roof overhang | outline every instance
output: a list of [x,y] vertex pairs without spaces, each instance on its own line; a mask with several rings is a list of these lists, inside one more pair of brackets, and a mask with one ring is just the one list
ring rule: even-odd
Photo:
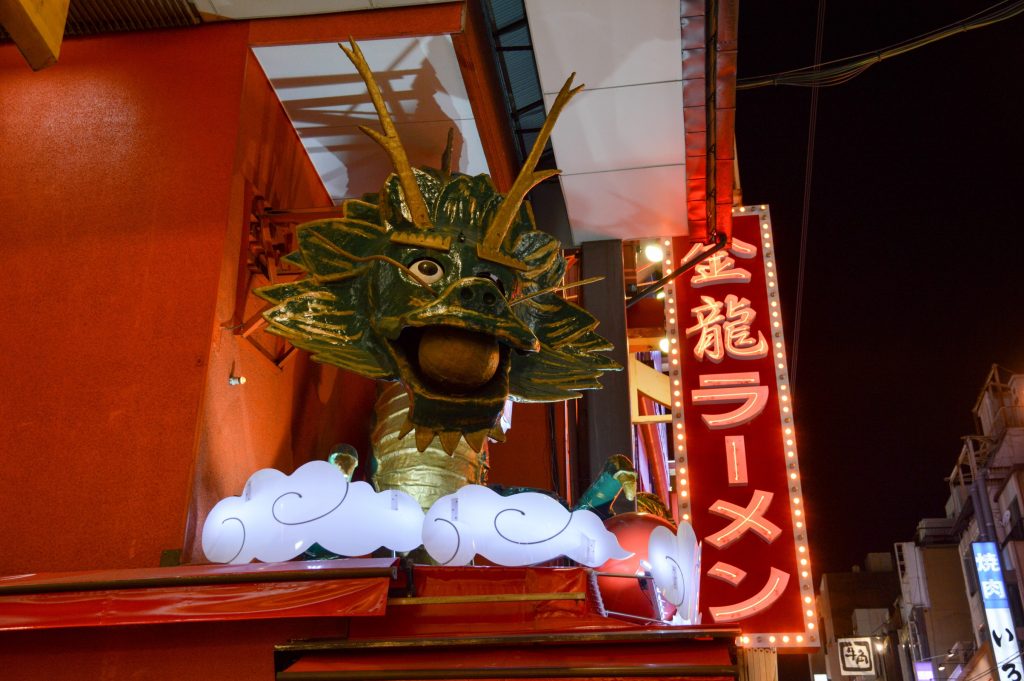
[[565,110],[551,136],[573,235],[577,242],[606,239],[625,239],[686,233],[686,154],[682,112],[683,90],[678,0],[653,0],[642,3],[623,3],[617,0],[525,0],[538,72],[547,108],[567,76],[574,71],[586,87]]
[[[524,0],[533,53],[546,108],[571,72],[588,87],[565,109],[552,137],[572,241],[690,235],[693,240],[707,240],[715,229],[728,233],[733,186],[737,0],[654,0],[628,4],[615,0]],[[254,19],[251,37],[264,35],[261,18],[298,27],[291,39],[253,40],[254,51],[334,201],[378,190],[390,169],[385,155],[357,127],[377,124],[365,87],[335,41],[357,34],[413,164],[437,166],[449,126],[456,131],[456,169],[469,174],[490,172],[499,188],[508,189],[511,128],[495,77],[482,84],[480,72],[494,71],[480,4],[506,11],[503,0],[310,0],[299,7],[284,0],[196,0],[191,13],[174,10],[169,17],[134,17],[125,25],[162,26],[231,19]],[[67,29],[73,33],[103,31],[106,24],[92,26],[73,5]],[[422,10],[456,18],[456,24],[445,28],[422,22]],[[337,30],[308,30],[314,21]],[[118,8],[114,13],[131,14],[130,8]]]
[[[379,128],[378,118],[359,74],[335,42],[255,47],[254,53],[271,83],[333,201],[379,191],[383,180],[393,171],[387,155],[357,127]],[[412,165],[439,167],[448,129],[456,131],[452,166],[469,175],[490,172],[451,36],[433,35],[358,41],[386,101]]]
[[[728,233],[733,178],[736,0],[706,3],[716,21],[706,21],[704,1],[653,0],[638,5],[609,0],[525,0],[536,65],[547,108],[570,72],[587,86],[564,111],[551,137],[574,242],[688,234],[695,239],[706,239],[708,219]],[[386,155],[356,127],[377,122],[362,82],[335,42],[255,47],[255,52],[332,198],[336,201],[374,191],[391,170]],[[466,92],[465,75],[474,65],[460,62],[449,35],[360,40],[413,164],[438,166],[448,127],[456,130],[456,168],[468,174],[493,172],[486,160],[504,151],[489,149],[479,132],[473,93]]]

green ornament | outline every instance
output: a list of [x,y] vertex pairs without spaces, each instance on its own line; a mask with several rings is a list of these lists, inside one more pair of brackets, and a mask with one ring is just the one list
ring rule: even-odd
[[255,292],[274,305],[264,315],[270,331],[313,353],[313,358],[371,378],[401,381],[409,392],[411,408],[402,435],[415,429],[417,448],[422,452],[436,436],[450,454],[463,436],[477,452],[495,428],[506,398],[529,403],[577,398],[580,390],[599,388],[598,375],[621,367],[599,354],[612,346],[594,331],[598,321],[586,311],[556,295],[566,267],[559,241],[536,228],[524,195],[535,184],[555,171],[532,172],[560,109],[581,88],[570,89],[571,77],[561,91],[519,178],[508,195],[499,194],[488,175],[470,176],[450,171],[451,136],[440,169],[410,168],[397,134],[360,50],[353,42],[351,50],[342,46],[364,77],[385,133],[363,129],[391,155],[396,171],[385,180],[381,193],[343,202],[344,218],[314,221],[297,228],[299,250],[286,257],[309,274],[304,280],[261,288]]

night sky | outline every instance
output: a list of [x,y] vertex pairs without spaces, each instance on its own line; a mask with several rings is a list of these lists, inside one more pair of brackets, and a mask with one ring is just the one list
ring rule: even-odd
[[[1021,89],[1024,84],[1024,14],[1002,23],[955,36],[878,64],[846,84],[820,90],[795,392],[801,463],[817,582],[822,572],[846,571],[869,551],[890,551],[894,542],[911,540],[918,519],[945,516],[946,482],[961,448],[961,436],[975,431],[971,411],[992,363],[1024,372],[1024,131]],[[791,366],[810,94],[808,88],[770,87],[737,93],[737,139],[744,204],[770,204],[776,240]],[[877,50],[964,18],[994,3],[938,0],[890,1],[828,2],[824,31],[823,60]],[[818,3],[743,2],[740,9],[739,78],[811,65]]]

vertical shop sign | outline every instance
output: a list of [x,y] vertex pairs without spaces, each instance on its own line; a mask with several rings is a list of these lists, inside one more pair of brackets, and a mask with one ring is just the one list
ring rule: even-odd
[[[675,437],[676,491],[681,518],[690,521],[704,546],[701,588],[704,623],[736,623],[743,629],[743,644],[782,647],[818,646],[803,496],[800,484],[792,396],[789,384],[771,223],[767,206],[733,209],[733,231],[728,247],[711,255],[673,283],[666,308],[672,352],[673,432]],[[692,258],[711,247],[678,238],[672,240],[672,266]]]
[[1024,669],[1020,657],[1020,651],[1011,614],[997,546],[994,542],[974,542],[972,546],[974,561],[984,608],[992,650],[1000,681],[1021,681],[1024,676]]

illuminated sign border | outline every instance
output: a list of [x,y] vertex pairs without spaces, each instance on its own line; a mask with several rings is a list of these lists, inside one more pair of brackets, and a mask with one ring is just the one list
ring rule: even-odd
[[[803,499],[799,469],[793,409],[779,298],[770,213],[767,205],[733,207],[733,215],[756,215],[760,228],[760,244],[764,268],[765,285],[768,293],[771,339],[770,350],[775,367],[776,387],[779,398],[780,433],[785,459],[793,532],[795,563],[799,568],[798,581],[804,627],[802,631],[759,632],[745,632],[738,641],[739,645],[755,647],[767,646],[801,648],[819,645],[817,622]],[[680,326],[686,327],[685,312],[677,309],[676,283],[666,285],[665,309],[669,344],[672,408],[672,438],[675,454],[675,489],[680,518],[685,521],[691,521],[690,487],[683,408],[680,356],[686,335],[680,335]],[[670,239],[662,241],[665,249],[665,271],[674,270],[677,261]],[[715,566],[710,566],[704,577],[711,576]]]

